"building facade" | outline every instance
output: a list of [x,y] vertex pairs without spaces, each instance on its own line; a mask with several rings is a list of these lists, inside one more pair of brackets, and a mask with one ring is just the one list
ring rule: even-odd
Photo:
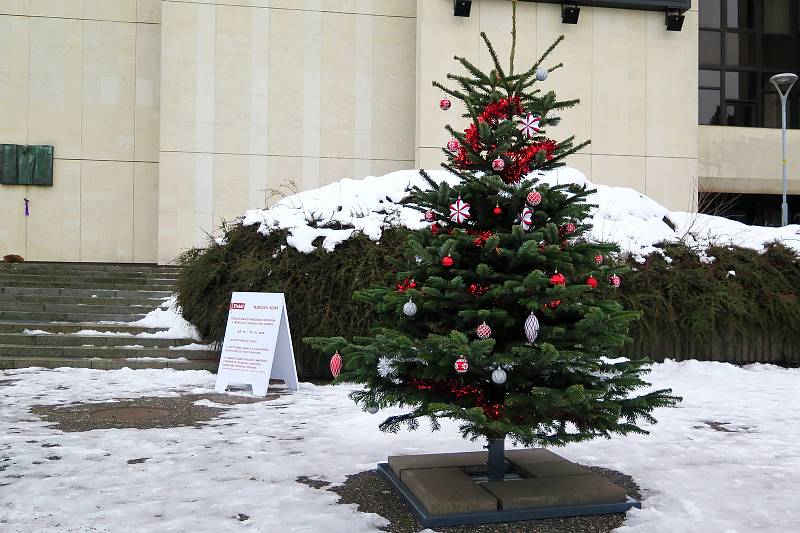
[[[266,206],[277,188],[309,189],[344,177],[379,175],[398,169],[438,166],[446,139],[445,122],[461,128],[459,110],[439,111],[441,92],[430,85],[457,67],[452,55],[463,55],[486,67],[489,59],[480,43],[479,31],[486,31],[503,56],[509,51],[511,4],[508,0],[472,0],[470,17],[454,17],[453,0],[0,0],[0,144],[53,145],[55,151],[53,187],[0,185],[0,255],[16,253],[29,260],[170,263],[181,251],[204,243],[221,221],[233,219],[246,209]],[[798,0],[694,0],[679,31],[666,31],[664,11],[595,7],[581,1],[578,24],[563,24],[560,2],[519,2],[517,65],[531,62],[561,33],[567,37],[552,57],[566,65],[543,83],[564,98],[580,98],[582,104],[564,113],[561,125],[548,133],[557,139],[572,134],[593,143],[567,161],[598,183],[636,188],[676,211],[696,209],[699,191],[774,195],[780,192],[780,129],[776,128],[777,101],[763,80],[776,71],[800,71]],[[798,132],[798,87],[790,104],[789,193],[800,194],[800,136]],[[29,216],[24,215],[24,199],[29,199]]]

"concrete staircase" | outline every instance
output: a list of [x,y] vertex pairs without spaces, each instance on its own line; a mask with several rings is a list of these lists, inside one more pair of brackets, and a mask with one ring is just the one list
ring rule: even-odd
[[[157,307],[174,291],[177,267],[75,263],[0,263],[0,368],[47,367],[77,367],[101,369],[136,368],[217,369],[218,352],[207,350],[181,349],[194,341],[187,339],[173,339],[135,336],[142,333],[156,333],[166,330],[122,324],[136,321]],[[84,333],[88,330],[119,333],[113,336]]]

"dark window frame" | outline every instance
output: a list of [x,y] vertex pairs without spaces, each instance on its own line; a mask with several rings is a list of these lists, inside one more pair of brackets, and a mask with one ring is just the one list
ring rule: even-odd
[[[794,24],[795,20],[800,22],[800,0],[789,0],[789,12],[786,17],[791,21],[790,33],[768,33],[763,30],[764,26],[763,9],[755,9],[753,28],[728,27],[728,0],[720,0],[719,28],[699,25],[699,32],[714,32],[720,34],[720,63],[703,63],[698,59],[698,69],[720,72],[719,88],[698,84],[698,89],[719,91],[719,99],[720,105],[718,123],[700,123],[705,124],[728,126],[730,121],[728,115],[728,106],[745,105],[754,107],[752,122],[746,127],[780,127],[780,125],[767,125],[765,95],[777,93],[768,82],[762,83],[770,75],[777,73],[775,69],[763,65],[763,35],[785,35],[790,41],[790,50],[792,54],[793,71],[800,70],[800,24]],[[756,59],[755,65],[729,65],[727,45],[729,35],[750,35],[754,37],[755,46],[753,52]],[[727,98],[727,76],[729,72],[754,74],[756,81],[754,99],[744,98]],[[795,86],[787,103],[787,127],[791,129],[800,128],[800,86]],[[766,0],[761,0],[760,5]]]

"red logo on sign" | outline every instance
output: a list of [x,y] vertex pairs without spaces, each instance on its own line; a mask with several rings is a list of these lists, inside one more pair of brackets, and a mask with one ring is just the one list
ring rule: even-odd
[[241,310],[245,309],[245,304],[243,303],[234,303],[232,302],[229,307],[229,309],[234,309]]

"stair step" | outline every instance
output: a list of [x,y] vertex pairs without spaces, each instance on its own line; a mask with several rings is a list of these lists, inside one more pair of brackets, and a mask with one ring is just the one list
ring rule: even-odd
[[151,328],[147,327],[133,326],[126,324],[101,324],[89,321],[72,323],[54,323],[47,321],[0,321],[0,333],[22,333],[25,329],[34,330],[42,330],[56,334],[61,333],[75,333],[82,330],[88,330],[120,332],[124,332],[134,335],[140,333],[153,333],[166,331],[166,328]]
[[86,312],[76,313],[66,313],[11,311],[0,311],[0,320],[7,321],[19,321],[76,322],[97,322],[101,321],[122,322],[133,322],[145,317],[145,314],[93,313]]
[[47,294],[34,294],[30,295],[20,294],[10,294],[0,293],[0,306],[7,302],[57,304],[75,304],[98,305],[121,306],[134,306],[139,305],[148,306],[152,309],[159,307],[164,298],[132,298],[110,297],[62,296]]
[[[31,346],[81,346],[87,344],[98,346],[116,346],[136,344],[148,347],[155,347],[166,348],[172,346],[182,346],[196,342],[189,339],[182,339],[154,337],[137,337],[133,335],[110,335],[84,334],[78,335],[74,333],[46,334],[0,333],[0,345]],[[102,333],[106,331],[102,325],[98,329],[94,330]]]
[[174,284],[153,283],[141,284],[117,283],[100,283],[88,280],[86,281],[31,281],[12,279],[0,281],[0,286],[8,288],[38,288],[59,289],[63,288],[84,289],[139,291],[171,291],[175,288]]
[[91,279],[121,279],[142,280],[163,279],[172,281],[176,280],[178,276],[178,272],[133,272],[80,270],[72,272],[61,269],[52,269],[54,270],[40,269],[31,270],[23,269],[0,269],[0,277],[16,276],[19,277],[42,277]]
[[169,285],[174,286],[176,281],[174,277],[170,278],[158,277],[146,277],[110,276],[105,273],[82,275],[78,276],[66,275],[62,272],[60,275],[42,274],[4,273],[0,271],[0,285],[4,286],[12,282],[16,283],[27,282],[68,283],[89,283],[99,286],[114,286],[122,284],[127,285],[143,286],[158,285]]
[[109,314],[134,314],[138,315],[147,314],[160,305],[153,305],[144,306],[136,305],[114,305],[84,304],[42,303],[18,302],[6,302],[0,301],[0,311],[43,312],[58,314],[59,313],[86,313]]
[[78,358],[70,359],[66,358],[26,357],[17,357],[15,358],[0,358],[0,369],[28,368],[33,367],[48,368],[52,369],[66,367],[86,368],[107,370],[124,368],[139,369],[157,369],[170,368],[182,370],[204,370],[216,372],[219,363],[213,360],[201,361],[128,361],[116,359],[92,358]]
[[145,298],[167,298],[173,294],[171,290],[125,290],[88,288],[57,288],[35,287],[4,287],[0,286],[0,294],[29,295],[43,295],[66,296],[89,297],[95,296],[100,297]]
[[[95,357],[110,359],[138,359],[143,357],[156,358],[166,358],[173,359],[181,357],[191,360],[207,360],[216,358],[218,352],[211,350],[187,350],[149,347],[139,348],[126,348],[118,346],[36,346],[0,345],[0,358],[9,357],[13,358],[24,357],[90,358]],[[131,345],[136,345],[135,339],[131,339]]]
[[7,263],[0,262],[0,271],[6,270],[13,271],[28,271],[32,272],[37,271],[53,271],[80,272],[84,271],[105,272],[146,273],[176,273],[180,272],[181,268],[176,266],[166,266],[139,264],[127,265],[95,263],[61,263],[39,262]]

